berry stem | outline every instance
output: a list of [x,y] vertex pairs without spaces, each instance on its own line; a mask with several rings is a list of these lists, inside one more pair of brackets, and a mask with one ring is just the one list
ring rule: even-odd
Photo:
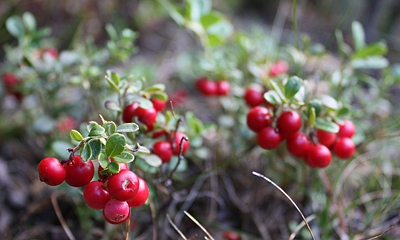
[[179,150],[178,159],[177,163],[174,168],[169,174],[167,178],[167,180],[172,178],[172,177],[174,173],[177,169],[180,163],[183,158],[182,152],[183,146],[183,142],[186,141],[190,140],[186,137],[182,137],[179,145]]

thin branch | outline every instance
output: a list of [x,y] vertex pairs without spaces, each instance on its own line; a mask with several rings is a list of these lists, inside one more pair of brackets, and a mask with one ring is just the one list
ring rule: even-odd
[[126,233],[125,240],[128,240],[129,239],[130,225],[130,215],[128,219],[126,226],[127,224],[126,229]]
[[204,233],[212,240],[215,240],[205,228],[192,216],[186,211],[184,211],[185,215],[187,215],[195,224],[199,226],[199,228],[201,228]]
[[167,218],[169,222],[173,227],[179,234],[184,240],[187,240],[186,236],[184,235],[174,223],[171,219],[169,214],[167,214]]
[[381,234],[372,238],[366,239],[369,240],[378,239],[379,238],[393,229],[393,226],[390,227],[390,228]]
[[51,201],[56,214],[59,221],[62,226],[62,227],[70,240],[75,240],[75,238],[70,230],[63,217],[57,201],[57,198],[60,193],[58,192],[53,192],[51,195]]
[[266,181],[270,183],[287,197],[297,210],[299,212],[305,223],[306,224],[309,231],[313,240],[315,240],[315,238],[309,225],[305,217],[292,198],[281,188],[275,183],[271,180],[263,175],[257,172],[253,171],[252,174],[258,177],[264,178]]
[[[180,141],[179,148],[178,160],[174,168],[168,175],[167,180],[170,179],[172,179],[172,177],[176,170],[177,170],[180,163],[183,158],[182,151],[183,147],[183,143],[184,141],[188,141],[189,139],[186,137],[182,137]],[[171,141],[174,142],[174,141],[175,140]]]
[[152,198],[149,198],[149,204],[151,212],[151,215],[153,223],[153,240],[157,240],[158,239],[157,235],[158,235],[157,227],[158,227],[157,225],[156,212],[154,204]]
[[[295,229],[292,233],[289,238],[289,240],[294,240],[294,239],[299,231],[305,226],[305,222],[303,220]],[[309,222],[315,219],[316,217],[316,215],[311,215],[309,216],[305,219]]]

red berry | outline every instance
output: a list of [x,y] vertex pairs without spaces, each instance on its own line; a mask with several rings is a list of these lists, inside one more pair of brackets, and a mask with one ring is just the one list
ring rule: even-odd
[[94,166],[91,160],[84,162],[79,155],[75,155],[73,161],[69,161],[63,165],[66,172],[65,182],[71,186],[76,187],[81,187],[87,185],[92,179],[94,175]]
[[107,203],[111,200],[111,197],[107,189],[103,186],[103,182],[97,181],[91,181],[85,188],[83,193],[84,199],[87,205],[92,208],[95,209],[103,209]]
[[59,160],[53,157],[49,157],[42,160],[41,160],[38,166],[38,170],[40,181],[41,181],[51,186],[55,186],[60,184],[64,181],[66,176],[66,172]]
[[166,133],[166,131],[164,130],[159,130],[161,131],[157,131],[152,134],[152,138],[155,139],[165,135]]
[[259,107],[255,107],[248,113],[247,118],[247,124],[250,129],[256,132],[258,132],[265,127],[271,125],[272,121],[271,115],[270,114],[267,108],[262,107],[258,106]]
[[57,130],[61,132],[61,133],[65,133],[68,132],[74,128],[75,128],[76,124],[77,124],[75,119],[69,116],[65,116],[65,117],[58,119],[55,126]]
[[354,154],[355,150],[356,147],[354,143],[350,138],[345,137],[343,138],[339,138],[337,142],[335,144],[333,148],[333,151],[335,155],[342,159],[347,159],[351,158]]
[[3,80],[4,84],[6,87],[10,87],[14,85],[16,85],[20,83],[20,80],[12,73],[4,73],[3,76]]
[[[105,176],[101,175],[101,171],[105,169],[104,168],[100,166],[99,166],[98,170],[98,174],[100,181],[106,182],[105,181],[109,180],[109,177],[108,177],[104,179],[102,178]],[[129,170],[129,168],[127,164],[126,163],[122,163],[118,162],[118,163],[120,167],[120,171],[125,170]],[[114,162],[115,162],[115,160],[111,158],[111,161]]]
[[302,123],[302,121],[300,115],[295,111],[284,111],[279,117],[277,123],[277,127],[280,133],[283,135],[289,136],[294,134],[295,133],[300,130]]
[[230,83],[228,81],[224,80],[220,80],[216,82],[217,90],[217,95],[221,96],[225,96],[229,94],[230,90]]
[[264,98],[262,92],[259,91],[253,88],[248,88],[245,93],[244,98],[246,103],[251,107],[255,107],[261,104],[262,103]]
[[139,107],[135,110],[134,115],[138,116],[138,121],[147,126],[147,127],[151,127],[155,122],[157,117],[157,112],[155,108],[146,109]]
[[223,235],[223,239],[226,240],[241,240],[241,236],[238,234],[234,232],[230,231],[224,231]]
[[48,55],[54,59],[56,59],[59,55],[59,53],[57,49],[55,48],[50,48],[43,50],[43,54],[42,52],[43,55],[47,54]]
[[143,205],[146,201],[148,198],[149,194],[149,190],[147,184],[143,179],[139,178],[139,188],[138,192],[135,197],[127,201],[130,207],[139,207]]
[[115,199],[111,199],[105,206],[103,210],[103,216],[107,222],[111,223],[112,224],[119,224],[126,221],[129,218],[130,214],[130,209],[128,203],[125,201],[119,201]]
[[137,108],[139,107],[139,103],[137,102],[133,102],[125,107],[122,116],[122,118],[125,123],[129,123],[132,122],[132,118],[133,118],[135,114],[134,114]]
[[344,137],[350,138],[355,134],[356,130],[356,129],[353,123],[349,120],[344,120],[343,125],[339,125],[340,128],[338,133],[338,137],[341,138],[346,138]]
[[[173,138],[174,140],[175,145],[173,148],[173,154],[178,156],[180,148],[180,143],[182,138],[185,137],[187,138],[187,135],[181,132],[177,132],[176,137],[175,134],[175,132],[172,132],[171,135],[171,142]],[[188,149],[190,144],[189,145],[189,140],[187,141],[183,140],[182,149],[182,154],[183,156]],[[174,135],[175,137],[174,139]]]
[[307,163],[310,167],[317,168],[323,168],[329,165],[331,161],[332,156],[330,150],[325,146],[321,144],[317,144],[317,145],[312,144],[309,149],[305,158],[304,158],[306,165]]
[[302,132],[298,132],[288,138],[286,142],[287,148],[289,152],[293,155],[297,157],[305,157],[311,145],[311,143],[307,135]]
[[316,132],[319,143],[328,147],[329,148],[335,143],[337,135],[336,133],[327,132],[319,129],[318,128],[317,132]]
[[154,109],[158,112],[161,111],[163,111],[166,105],[166,101],[162,101],[154,98],[152,99],[151,100],[151,101],[153,104]]
[[213,81],[210,80],[206,78],[201,78],[196,81],[196,86],[199,91],[203,94],[207,96],[216,95],[218,90],[217,89],[217,84]]
[[281,141],[281,138],[279,133],[272,127],[264,127],[258,134],[257,139],[258,145],[264,149],[270,149],[268,150],[274,149],[278,147]]
[[289,66],[287,62],[282,60],[272,64],[270,68],[270,74],[268,74],[272,77],[274,77],[281,74],[285,73],[289,70]]
[[134,172],[133,172],[129,170],[124,170],[112,175],[109,180],[107,186],[109,192],[112,197],[118,200],[122,201],[126,201],[131,199],[137,194],[139,187],[139,179]]
[[156,142],[153,147],[155,154],[162,159],[162,162],[169,162],[173,154],[172,150],[172,146],[170,142],[164,141],[158,141],[160,142]]

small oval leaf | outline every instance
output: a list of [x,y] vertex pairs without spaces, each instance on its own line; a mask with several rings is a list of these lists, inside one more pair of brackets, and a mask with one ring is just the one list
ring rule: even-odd
[[322,119],[316,119],[315,124],[315,126],[316,128],[327,132],[336,133],[339,131],[339,127],[336,123],[330,122],[328,122]]
[[106,155],[103,153],[102,152],[99,156],[98,160],[101,167],[103,168],[107,167],[108,163],[108,159]]
[[85,143],[82,147],[80,156],[81,156],[82,161],[86,162],[87,161],[89,160],[92,154],[92,151],[90,145]]
[[285,86],[285,96],[288,100],[289,99],[293,98],[295,94],[299,91],[302,85],[302,80],[296,76],[291,76],[293,77],[290,77]]
[[329,108],[337,110],[338,108],[338,102],[332,97],[328,95],[323,95],[321,98],[321,100],[322,104]]
[[92,153],[90,159],[98,159],[99,156],[102,150],[103,146],[100,140],[101,139],[93,139],[88,142],[92,151]]
[[115,102],[107,100],[106,102],[105,100],[104,106],[106,109],[115,111],[122,112],[122,110]]
[[81,134],[76,130],[71,130],[70,132],[70,136],[72,140],[77,141],[79,142],[83,140],[83,138]]
[[105,134],[105,129],[101,126],[97,124],[98,125],[93,125],[91,128],[90,133],[89,131],[89,136],[99,136],[103,134],[104,132]]
[[162,165],[162,161],[157,155],[153,154],[148,154],[150,155],[144,155],[140,156],[145,160],[145,162],[148,164],[153,167],[158,167]]
[[116,128],[116,132],[120,132],[121,133],[126,132],[124,133],[129,132],[134,132],[138,130],[139,130],[139,126],[135,123],[124,123],[126,124],[122,124]]
[[120,165],[116,162],[110,162],[108,165],[108,170],[113,173],[118,173],[120,170]]
[[107,156],[112,157],[117,156],[124,151],[126,142],[126,140],[124,136],[118,133],[113,133],[109,138],[106,143],[105,151]]
[[127,163],[132,162],[135,158],[133,154],[127,152],[123,152],[117,156],[113,157],[113,159],[117,162],[123,163]]
[[271,90],[267,92],[264,95],[265,100],[271,104],[275,106],[283,104],[282,103],[282,101],[280,97],[276,92],[277,91]]
[[149,87],[144,90],[147,92],[154,92],[161,91],[165,91],[165,85],[163,84],[154,84],[154,85]]
[[156,92],[157,93],[153,93],[151,96],[152,99],[155,99],[165,102],[168,100],[168,95],[164,92]]

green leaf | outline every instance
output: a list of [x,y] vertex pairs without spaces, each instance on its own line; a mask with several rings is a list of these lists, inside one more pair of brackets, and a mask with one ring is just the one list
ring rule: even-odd
[[336,133],[339,131],[339,127],[336,123],[330,122],[328,122],[322,119],[318,118],[315,122],[315,126],[316,128],[327,132]]
[[24,30],[22,21],[20,17],[16,16],[12,16],[8,18],[6,22],[6,27],[9,33],[13,36],[17,38],[19,38],[24,35]]
[[120,82],[120,78],[118,74],[113,72],[111,72],[111,79],[115,84],[116,85],[118,86]]
[[322,109],[321,101],[317,99],[312,99],[314,100],[311,100],[308,106],[308,115],[310,114],[311,108],[313,108],[315,112],[316,116],[320,116],[319,115]]
[[299,91],[302,85],[302,80],[296,76],[291,76],[293,77],[290,77],[285,86],[285,96],[288,100],[289,99],[293,98],[295,94]]
[[32,13],[28,12],[24,12],[22,16],[22,20],[27,30],[31,32],[35,30],[36,28],[36,22],[35,18]]
[[141,158],[137,158],[134,163],[135,163],[135,167],[136,167],[147,173],[149,173],[153,174],[157,173],[158,169],[154,167],[151,166],[144,161],[145,160]]
[[151,101],[151,100],[141,97],[137,97],[132,99],[132,102],[139,102],[139,106],[144,109],[149,109],[153,107],[153,105]]
[[225,18],[224,17],[222,14],[221,14],[217,12],[212,12],[208,14],[201,17],[200,21],[203,26],[205,29],[214,24],[215,24]]
[[116,162],[110,162],[108,165],[108,170],[113,173],[118,173],[120,170],[120,165]]
[[107,156],[112,157],[117,156],[124,151],[126,142],[126,140],[124,136],[118,133],[113,133],[109,138],[106,143],[105,151]]
[[88,142],[88,143],[92,151],[90,159],[98,159],[103,147],[102,143],[101,143],[100,139],[93,139]]
[[103,124],[103,126],[107,132],[109,136],[110,135],[111,135],[116,132],[116,128],[117,128],[115,123],[112,120],[111,122],[107,122]]
[[70,136],[72,140],[77,141],[79,142],[83,140],[83,138],[81,134],[76,130],[71,130],[70,132]]
[[117,156],[114,156],[113,159],[117,162],[124,163],[128,163],[133,161],[134,159],[134,155],[128,152],[123,152]]
[[277,83],[273,81],[270,81],[270,83],[272,87],[281,99],[282,101],[280,102],[286,102],[286,100],[285,96]]
[[[188,166],[187,160],[184,157],[180,162],[178,166],[176,171],[179,172],[183,172],[187,170]],[[177,156],[173,156],[170,160],[168,164],[168,167],[171,172],[175,167],[178,162],[178,158]]]
[[337,40],[338,47],[341,53],[347,56],[351,53],[351,50],[349,46],[344,42],[343,34],[338,28],[335,32],[336,42]]
[[210,34],[212,35],[208,35],[208,39],[206,40],[208,40],[207,45],[211,47],[217,46],[223,43],[225,41],[222,38],[216,35]]
[[92,151],[90,145],[85,143],[86,144],[83,144],[80,155],[82,159],[82,161],[86,162],[87,161],[89,160],[92,154]]
[[121,125],[117,127],[116,132],[124,133],[125,132],[134,132],[138,130],[139,130],[139,126],[137,124],[133,123],[124,123],[126,124],[121,124]]
[[120,95],[121,95],[120,91],[116,84],[115,84],[113,80],[109,79],[111,78],[107,76],[105,77],[108,82],[114,89],[115,91],[116,89],[116,92]]
[[224,19],[223,19],[210,26],[206,29],[207,34],[216,36],[222,40],[224,40],[231,36],[233,34],[234,30],[233,25],[228,21]]
[[108,159],[106,155],[103,153],[102,152],[99,156],[98,160],[101,167],[103,168],[107,167],[108,163]]
[[168,100],[168,95],[164,92],[156,92],[157,93],[153,93],[151,96],[152,99],[155,99],[165,102]]
[[36,119],[33,123],[33,128],[36,132],[41,133],[47,133],[51,132],[54,128],[56,123],[55,120],[46,115],[42,115],[42,116]]
[[209,0],[188,0],[186,1],[185,10],[185,17],[193,21],[200,21],[201,16],[206,14],[210,12],[211,10],[211,1]]
[[107,100],[108,101],[105,101],[104,105],[106,109],[115,111],[122,112],[122,110],[115,102]]
[[185,115],[186,121],[188,125],[190,130],[194,131],[196,134],[200,134],[204,129],[204,126],[201,120],[200,120],[195,117],[193,112],[188,111]]
[[145,162],[148,164],[153,167],[158,167],[162,165],[162,161],[157,155],[153,154],[147,154],[149,155],[144,155],[140,156],[145,160]]
[[282,103],[282,101],[280,97],[276,92],[277,91],[271,90],[267,91],[269,92],[264,93],[264,97],[266,101],[275,106],[283,104]]
[[389,62],[386,58],[379,56],[371,56],[361,59],[355,59],[351,61],[351,66],[356,69],[381,69],[386,67],[389,66]]
[[99,136],[103,134],[104,132],[105,134],[105,129],[101,126],[97,124],[95,125],[93,125],[90,129],[89,136]]
[[336,114],[336,116],[340,116],[340,117],[348,115],[350,113],[350,109],[348,107],[344,106],[338,110]]
[[382,42],[378,42],[370,45],[356,52],[352,57],[353,59],[362,58],[363,58],[374,55],[376,56],[377,54],[378,56],[385,55],[388,51],[388,49],[386,44]]
[[309,119],[309,125],[312,126],[314,125],[316,118],[316,111],[314,107],[311,107],[309,111],[308,117]]
[[145,92],[154,92],[161,91],[165,91],[165,85],[163,84],[154,84],[154,85],[149,87],[145,89]]
[[66,159],[68,158],[70,154],[67,150],[67,149],[72,148],[74,147],[69,143],[62,141],[53,141],[51,145],[51,149],[59,156],[64,159]]
[[105,27],[106,30],[108,34],[113,41],[117,41],[118,39],[118,34],[116,30],[115,29],[112,24],[108,23],[107,23]]
[[362,25],[358,21],[354,21],[352,24],[352,32],[354,44],[355,50],[358,51],[365,47],[365,33]]
[[158,1],[168,12],[171,18],[179,25],[184,25],[184,24],[186,21],[180,12],[179,12],[177,7],[167,0],[158,0]]
[[338,102],[332,97],[328,95],[325,95],[321,96],[321,103],[327,107],[333,109],[337,110],[338,108]]

